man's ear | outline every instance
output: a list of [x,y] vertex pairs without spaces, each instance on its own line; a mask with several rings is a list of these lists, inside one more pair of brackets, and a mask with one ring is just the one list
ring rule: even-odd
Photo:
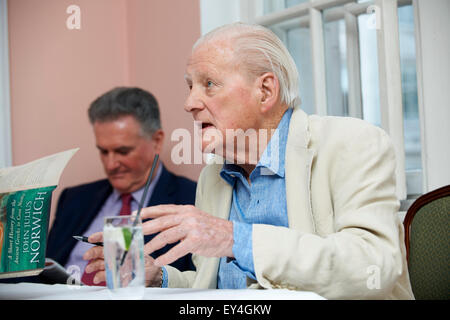
[[162,129],[159,129],[153,133],[152,138],[153,143],[154,141],[155,153],[161,154],[162,148],[164,141],[164,133]]
[[260,104],[261,112],[265,113],[270,110],[278,103],[279,99],[279,83],[277,78],[273,72],[267,72],[260,76],[258,82],[260,94]]

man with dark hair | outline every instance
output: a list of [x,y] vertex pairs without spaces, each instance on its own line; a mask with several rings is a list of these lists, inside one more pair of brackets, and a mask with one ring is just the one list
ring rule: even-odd
[[[88,113],[94,132],[97,146],[107,179],[65,189],[59,198],[55,221],[49,235],[47,251],[47,257],[53,258],[67,269],[74,266],[79,268],[83,283],[93,285],[94,273],[84,272],[88,262],[82,259],[83,253],[93,245],[77,242],[72,235],[88,235],[102,230],[104,217],[122,214],[129,214],[138,208],[146,181],[152,166],[155,154],[160,154],[163,143],[164,133],[161,127],[158,103],[152,94],[139,88],[120,87],[109,91],[99,97],[91,104]],[[145,202],[145,206],[165,204],[194,204],[196,183],[188,179],[171,173],[159,162],[155,169]],[[177,259],[172,265],[183,270],[194,270],[190,255]],[[156,257],[168,251],[174,244],[161,249],[152,256]],[[150,241],[153,236],[146,236],[145,242]]]

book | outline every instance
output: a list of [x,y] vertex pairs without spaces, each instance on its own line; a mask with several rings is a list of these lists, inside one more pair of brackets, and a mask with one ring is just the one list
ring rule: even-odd
[[47,239],[50,215],[52,193],[59,183],[59,179],[68,162],[78,150],[78,148],[54,154],[22,165],[0,169],[0,279],[7,278],[37,275],[44,270]]

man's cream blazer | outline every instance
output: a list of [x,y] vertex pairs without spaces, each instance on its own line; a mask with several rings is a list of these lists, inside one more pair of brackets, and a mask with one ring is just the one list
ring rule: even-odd
[[[403,226],[398,217],[399,204],[395,191],[395,155],[389,138],[384,131],[361,120],[350,118],[309,116],[296,107],[292,115],[287,142],[285,164],[286,192],[289,228],[258,224],[253,225],[253,255],[257,284],[248,280],[250,287],[269,288],[283,288],[315,292],[328,299],[413,299],[405,255]],[[228,219],[233,189],[219,176],[222,164],[210,164],[202,170],[197,187],[196,206],[202,210],[220,218]],[[181,272],[167,265],[168,287],[216,288],[219,258],[209,258],[193,255],[197,271]]]

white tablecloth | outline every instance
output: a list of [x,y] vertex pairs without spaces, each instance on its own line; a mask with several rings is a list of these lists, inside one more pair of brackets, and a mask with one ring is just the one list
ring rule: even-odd
[[[236,290],[192,289],[160,288],[146,288],[143,300],[150,300],[322,300],[324,298],[312,292],[295,291],[283,289],[269,290],[243,289]],[[104,287],[74,286],[60,285],[62,284],[50,285],[30,283],[20,283],[16,284],[0,284],[0,299],[10,299],[14,300],[18,299],[57,300],[110,300],[108,289]]]

